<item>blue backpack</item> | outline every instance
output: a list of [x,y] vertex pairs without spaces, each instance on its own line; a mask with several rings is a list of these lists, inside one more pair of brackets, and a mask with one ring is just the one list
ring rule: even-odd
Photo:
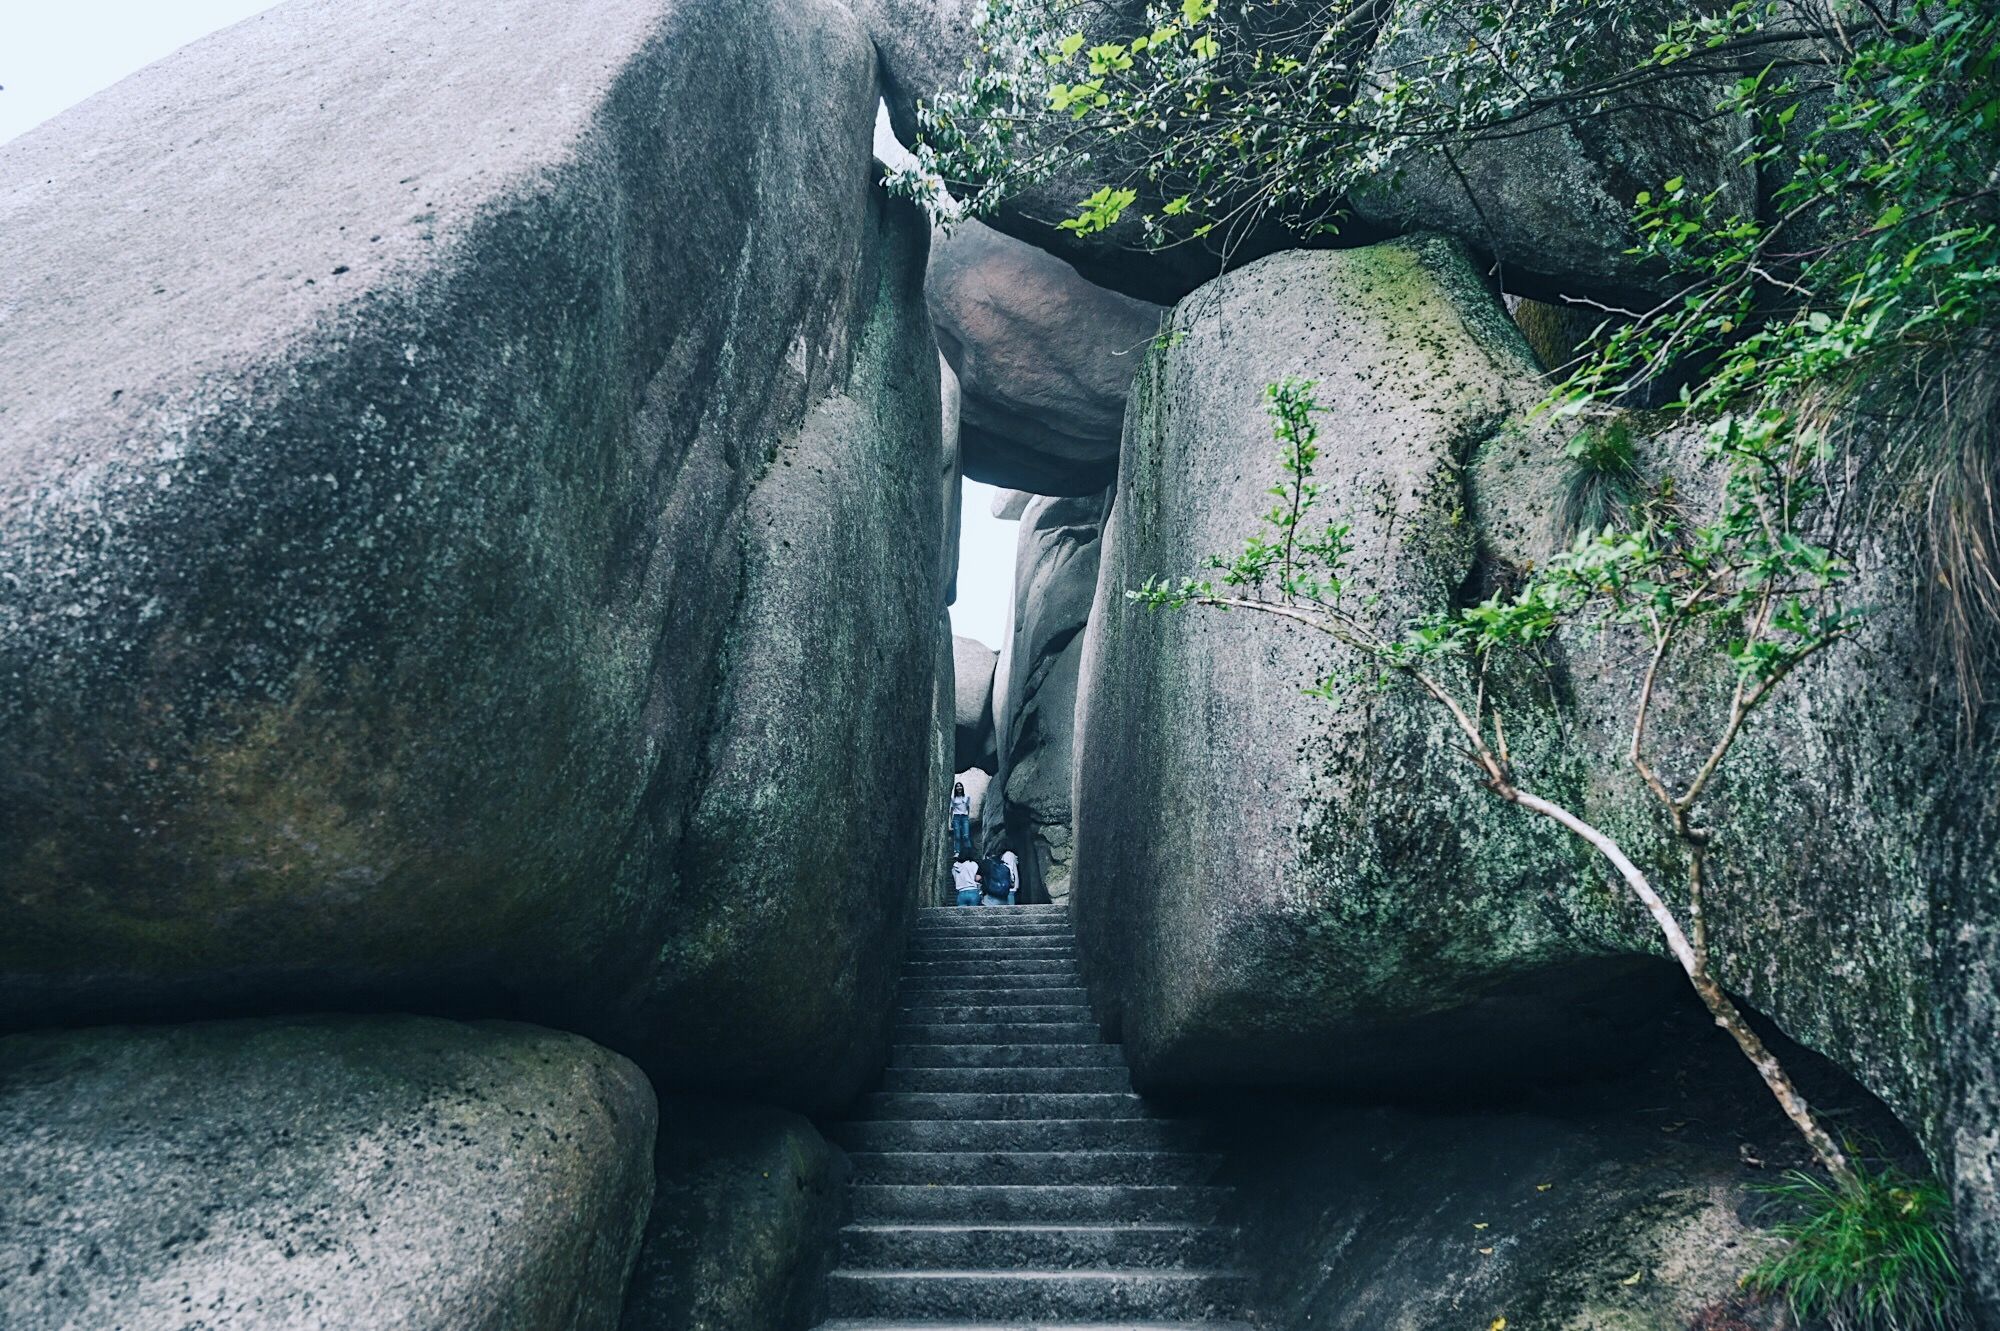
[[996,858],[989,861],[989,869],[985,891],[987,895],[997,898],[1005,898],[1014,884],[1006,861]]

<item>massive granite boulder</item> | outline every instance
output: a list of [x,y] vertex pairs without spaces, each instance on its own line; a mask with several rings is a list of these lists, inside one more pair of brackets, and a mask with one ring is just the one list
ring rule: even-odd
[[8,311],[0,413],[0,1019],[10,1023],[312,1005],[390,1004],[520,1014],[581,1030],[640,1059],[657,1080],[826,1105],[871,1076],[913,896],[943,580],[937,362],[921,300],[927,228],[871,183],[876,56],[857,20],[834,0],[590,0],[555,11],[520,0],[459,7],[295,0],[179,52],[0,151],[0,306]]
[[939,345],[961,381],[964,471],[975,480],[1045,494],[1084,494],[1103,490],[1114,474],[1126,394],[1138,363],[1160,324],[1161,308],[1091,285],[1062,260],[977,222],[964,222],[933,246],[926,293]]
[[1506,1080],[1580,1065],[1613,1053],[1648,964],[1586,939],[1546,898],[1577,873],[1580,858],[1560,835],[1484,798],[1430,710],[1397,694],[1329,707],[1299,692],[1338,665],[1328,642],[1275,615],[1146,612],[1124,596],[1150,577],[1196,573],[1207,554],[1234,550],[1268,508],[1278,463],[1263,386],[1289,375],[1318,381],[1325,510],[1353,522],[1356,592],[1383,622],[1446,604],[1473,569],[1474,533],[1464,514],[1459,471],[1527,396],[1534,366],[1461,247],[1430,236],[1358,250],[1277,255],[1217,281],[1176,311],[1170,345],[1152,355],[1136,383],[1081,666],[1084,707],[1075,755],[1073,899],[1084,956],[1142,1085],[1331,1080],[1357,1090]]
[[653,1192],[654,1094],[633,1064],[578,1037],[511,1023],[462,1023],[417,1017],[320,1017],[93,1029],[0,1038],[0,1325],[22,1331],[118,1326],[133,1331],[261,1331],[276,1327],[393,1327],[419,1331],[608,1331],[615,1327]]
[[[1432,704],[1397,680],[1380,689],[1346,675],[1330,643],[1273,616],[1205,611],[1152,615],[1123,598],[1147,577],[1189,574],[1254,530],[1278,466],[1259,386],[1290,374],[1317,379],[1325,513],[1353,524],[1355,603],[1388,624],[1484,590],[1550,553],[1566,470],[1560,438],[1521,412],[1538,394],[1535,363],[1460,247],[1434,237],[1352,251],[1278,256],[1224,279],[1176,312],[1174,345],[1155,354],[1137,382],[1083,661],[1072,900],[1095,997],[1122,1026],[1136,1077],[1152,1087],[1278,1082],[1423,1092],[1575,1072],[1639,1049],[1632,1022],[1682,980],[1663,964],[1652,924],[1580,843],[1481,792]],[[1719,976],[1789,1036],[1831,1059],[1896,1112],[1955,1191],[1972,1270],[1991,1258],[1996,1230],[1994,1057],[1964,1034],[1994,1029],[1994,744],[1985,732],[1965,738],[1925,654],[1921,558],[1888,529],[1856,550],[1856,601],[1875,607],[1858,643],[1816,664],[1751,724],[1706,815],[1718,847],[1707,913]],[[1651,804],[1624,757],[1641,665],[1617,635],[1554,643],[1545,668],[1501,670],[1488,686],[1505,708],[1517,768],[1626,843],[1641,863],[1667,862]],[[1674,665],[1651,727],[1659,762],[1682,771],[1711,743],[1728,684],[1704,665]],[[1690,513],[1713,503],[1720,478],[1687,431],[1652,433],[1640,417],[1641,467],[1674,475]],[[1331,677],[1337,701],[1302,698],[1300,686]]]
[[993,697],[1000,761],[994,785],[1000,816],[986,820],[987,846],[1012,848],[1021,860],[1023,901],[1046,902],[1067,899],[1072,842],[1071,785],[1075,711],[1084,630],[1095,591],[1102,526],[1109,493],[1081,498],[1039,498],[1028,506],[1019,529],[1010,634],[1001,653]]
[[[2000,991],[1992,984],[2000,936],[2000,865],[1988,851],[2000,842],[2000,743],[1989,723],[1964,727],[1927,584],[1933,574],[1921,532],[1924,498],[1894,498],[1863,465],[1859,482],[1834,496],[1834,512],[1870,503],[1867,526],[1840,541],[1855,570],[1844,599],[1867,614],[1853,641],[1803,669],[1769,707],[1752,716],[1702,814],[1717,846],[1705,909],[1717,971],[1741,998],[1792,1036],[1841,1065],[1892,1108],[1924,1146],[1955,1198],[1971,1273],[1992,1273],[2000,1256],[2000,1058],[1990,1037],[2000,1026]],[[1561,644],[1561,712],[1522,711],[1522,725],[1544,728],[1571,772],[1573,805],[1646,864],[1670,863],[1671,846],[1643,784],[1626,759],[1640,661],[1635,643],[1578,632]],[[1525,431],[1485,448],[1468,473],[1467,495],[1491,558],[1516,569],[1546,558],[1568,534],[1551,524],[1570,474],[1555,444]],[[1661,676],[1649,725],[1651,759],[1669,774],[1697,771],[1715,740],[1733,680],[1716,655],[1691,653]],[[1673,477],[1681,504],[1692,514],[1712,512],[1724,478],[1697,426],[1648,431],[1633,417],[1636,464],[1644,475]],[[1598,938],[1648,947],[1652,936],[1629,916],[1576,916]],[[1987,1317],[2000,1326],[2000,1289],[1989,1276],[1982,1295]],[[1867,405],[1894,418],[1893,405],[1879,398]]]
[[815,1324],[844,1211],[847,1159],[802,1117],[763,1106],[670,1096],[660,1106],[655,1200],[628,1291],[620,1331],[801,1331]]
[[976,639],[955,635],[951,638],[954,690],[954,766],[960,771],[977,768],[991,775],[996,768],[993,699],[997,652]]

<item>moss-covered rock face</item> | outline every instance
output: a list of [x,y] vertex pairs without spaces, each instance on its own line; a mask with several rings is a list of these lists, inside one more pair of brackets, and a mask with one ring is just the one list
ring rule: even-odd
[[1073,900],[1097,995],[1118,1010],[1135,1075],[1145,1084],[1320,1081],[1362,1086],[1512,1077],[1590,1063],[1615,1046],[1636,963],[1587,935],[1573,916],[1592,907],[1565,838],[1483,798],[1433,709],[1405,690],[1352,689],[1336,707],[1301,698],[1299,690],[1340,664],[1323,639],[1277,617],[1222,612],[1147,613],[1124,599],[1145,578],[1195,572],[1206,554],[1234,549],[1268,507],[1277,464],[1263,386],[1290,374],[1318,381],[1325,511],[1353,522],[1355,590],[1385,622],[1445,604],[1471,572],[1475,545],[1460,473],[1511,410],[1527,403],[1533,367],[1460,248],[1436,237],[1354,251],[1279,255],[1211,284],[1178,308],[1171,338],[1139,374],[1082,665],[1083,706],[1075,774]]
[[670,1097],[661,1104],[655,1202],[629,1289],[620,1331],[803,1331],[814,1323],[845,1207],[846,1158],[807,1121],[793,1114],[748,1104]]
[[[1631,1011],[1677,985],[1648,918],[1581,843],[1482,792],[1433,706],[1400,684],[1352,687],[1330,705],[1296,691],[1340,662],[1322,640],[1272,616],[1201,611],[1150,616],[1122,598],[1149,575],[1181,575],[1254,530],[1277,466],[1260,386],[1289,374],[1319,379],[1324,513],[1353,523],[1355,590],[1389,623],[1485,588],[1499,571],[1545,558],[1558,539],[1561,443],[1519,413],[1539,393],[1531,360],[1468,264],[1446,242],[1417,240],[1357,252],[1282,256],[1211,284],[1176,311],[1176,344],[1153,355],[1137,387],[1085,657],[1074,903],[1096,997],[1122,1020],[1136,1075],[1153,1086],[1259,1081],[1423,1088],[1577,1069]],[[1804,1045],[1831,1058],[1894,1109],[1955,1187],[1972,1269],[1994,1266],[1995,1215],[1995,994],[1994,748],[1988,735],[1960,740],[1952,700],[1930,675],[1917,562],[1907,544],[1884,536],[1859,550],[1855,600],[1875,607],[1862,638],[1798,676],[1748,730],[1706,812],[1718,858],[1709,914],[1719,971],[1729,987]],[[1613,833],[1678,897],[1671,847],[1624,755],[1643,661],[1628,641],[1582,637],[1557,645],[1546,670],[1516,669],[1493,682],[1523,779]],[[1671,671],[1651,726],[1655,759],[1670,773],[1690,773],[1715,738],[1728,684],[1698,655]],[[1651,433],[1642,465],[1672,472],[1690,509],[1712,503],[1720,477],[1700,460],[1695,435]]]
[[[1857,570],[1845,598],[1869,613],[1855,640],[1806,667],[1747,726],[1701,816],[1715,838],[1712,884],[1705,895],[1715,964],[1731,990],[1802,1043],[1836,1061],[1891,1106],[1954,1186],[1979,1270],[2000,1261],[2000,1189],[1996,1189],[1996,1042],[2000,989],[1992,983],[2000,887],[1992,854],[2000,812],[1992,796],[2000,762],[1991,732],[1961,733],[1955,692],[1942,681],[1923,606],[1926,565],[1890,495],[1857,488],[1841,496],[1843,510],[1868,511],[1874,534],[1845,544]],[[1671,901],[1684,902],[1683,871],[1652,800],[1626,758],[1643,662],[1640,644],[1615,636],[1572,636],[1557,655],[1566,706],[1529,723],[1562,731],[1563,746],[1590,775],[1574,806],[1648,868]],[[1545,557],[1561,537],[1549,522],[1566,469],[1553,440],[1523,429],[1492,441],[1469,475],[1482,538],[1495,558],[1517,567]],[[1732,682],[1713,651],[1697,645],[1663,679],[1649,726],[1649,756],[1670,779],[1695,772],[1720,734]],[[1683,506],[1698,514],[1715,504],[1723,475],[1702,449],[1702,430],[1636,418],[1640,470],[1673,478]],[[1657,946],[1649,921],[1629,906],[1584,922],[1597,940],[1638,950]]]
[[157,1028],[120,1027],[0,1038],[0,1322],[13,1328],[122,1327],[151,1331],[198,1325],[224,1331],[317,1326],[408,1328],[412,1331],[606,1331],[615,1326],[653,1191],[654,1094],[634,1065],[577,1037],[522,1025],[390,1017],[255,1020]]
[[[925,225],[870,187],[875,52],[838,2],[495,4],[441,8],[296,0],[182,52],[0,151],[9,351],[0,367],[0,1013],[5,1022],[349,1002],[519,1014],[578,1028],[641,1058],[657,1077],[825,1103],[852,1092],[872,1063],[915,876],[942,582],[938,370],[922,307]],[[342,96],[300,97],[297,69]]]

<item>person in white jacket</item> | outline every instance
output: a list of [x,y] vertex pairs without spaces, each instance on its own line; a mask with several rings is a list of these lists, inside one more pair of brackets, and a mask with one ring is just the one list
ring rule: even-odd
[[968,850],[960,852],[952,868],[953,879],[956,892],[956,904],[961,907],[980,905],[980,890],[978,866]]
[[999,858],[1006,865],[1010,885],[1008,897],[1010,905],[1019,900],[1022,889],[1018,856],[1010,849],[1003,849]]

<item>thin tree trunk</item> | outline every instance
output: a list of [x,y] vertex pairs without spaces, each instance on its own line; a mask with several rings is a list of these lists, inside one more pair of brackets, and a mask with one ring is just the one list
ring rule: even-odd
[[1588,843],[1610,862],[1653,917],[1669,947],[1717,1025],[1729,1033],[1756,1070],[1779,1105],[1831,1175],[1845,1187],[1857,1182],[1852,1166],[1844,1151],[1818,1122],[1806,1099],[1713,977],[1673,915],[1645,875],[1609,836],[1561,806],[1510,785],[1495,789],[1501,797],[1553,820]]

